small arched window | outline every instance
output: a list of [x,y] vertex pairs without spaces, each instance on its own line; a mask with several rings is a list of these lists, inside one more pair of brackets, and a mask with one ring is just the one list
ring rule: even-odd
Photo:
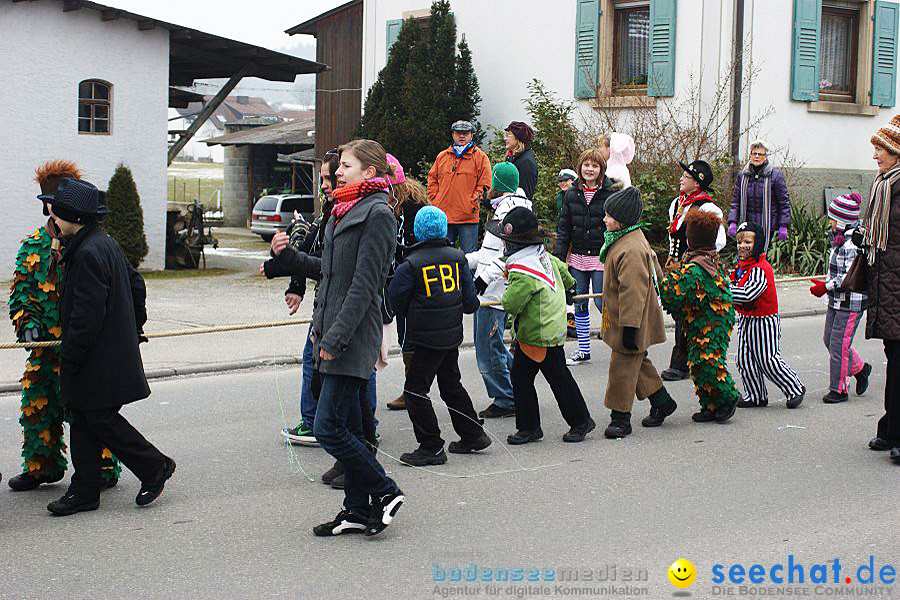
[[111,92],[112,84],[101,80],[85,80],[79,83],[78,92],[78,132],[88,134],[110,134],[111,110]]

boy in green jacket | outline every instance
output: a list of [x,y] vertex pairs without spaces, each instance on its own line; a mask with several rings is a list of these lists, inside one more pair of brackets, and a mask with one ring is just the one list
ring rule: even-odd
[[532,211],[523,206],[511,210],[502,221],[489,221],[486,227],[488,231],[503,240],[508,286],[502,298],[503,309],[513,319],[514,353],[511,378],[516,407],[516,433],[507,437],[508,444],[517,445],[539,440],[543,437],[537,393],[533,383],[539,370],[548,382],[570,431],[563,436],[563,442],[581,442],[596,425],[589,413],[581,391],[566,365],[563,345],[566,340],[566,295],[575,282],[563,263],[545,251],[543,236],[539,230],[537,218]]

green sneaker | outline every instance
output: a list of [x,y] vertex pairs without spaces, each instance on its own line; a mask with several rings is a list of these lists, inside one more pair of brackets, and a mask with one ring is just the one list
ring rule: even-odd
[[308,446],[317,446],[319,445],[311,429],[305,426],[302,419],[295,428],[285,428],[281,431],[286,440],[293,444]]

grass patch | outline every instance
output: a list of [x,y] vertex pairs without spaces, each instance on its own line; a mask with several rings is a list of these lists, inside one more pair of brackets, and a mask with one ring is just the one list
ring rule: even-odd
[[215,209],[217,192],[222,190],[224,185],[224,174],[223,165],[211,163],[176,162],[169,167],[167,181],[167,201],[189,203],[196,199],[205,206],[207,210]]
[[223,268],[209,268],[205,269],[190,269],[141,271],[141,275],[146,280],[158,280],[183,279],[205,277],[214,277],[234,274],[240,272],[240,270]]

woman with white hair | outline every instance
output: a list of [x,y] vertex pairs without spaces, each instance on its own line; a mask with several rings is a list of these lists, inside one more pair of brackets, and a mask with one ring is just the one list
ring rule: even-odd
[[732,203],[728,219],[728,233],[731,237],[735,236],[737,225],[747,221],[760,224],[766,236],[763,248],[767,250],[774,236],[781,240],[786,240],[791,219],[790,199],[783,172],[770,164],[768,158],[770,145],[761,138],[751,142],[749,163],[737,175],[733,192]]

